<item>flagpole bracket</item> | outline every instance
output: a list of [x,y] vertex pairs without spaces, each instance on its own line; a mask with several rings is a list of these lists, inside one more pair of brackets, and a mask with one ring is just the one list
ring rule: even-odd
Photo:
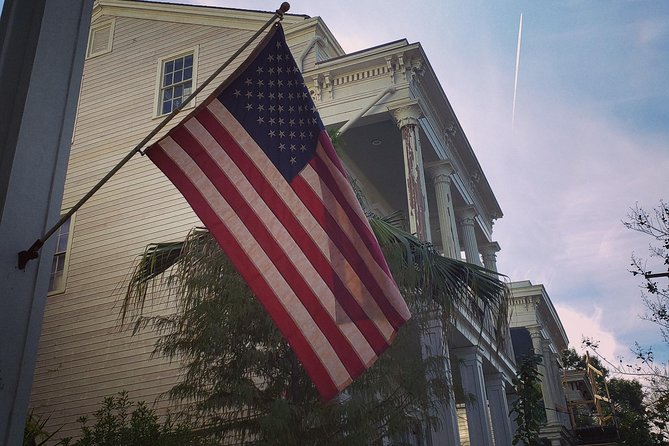
[[38,258],[39,254],[38,253],[39,249],[43,246],[44,242],[40,239],[37,239],[29,249],[22,251],[18,253],[18,267],[20,270],[24,270],[28,262],[31,260]]

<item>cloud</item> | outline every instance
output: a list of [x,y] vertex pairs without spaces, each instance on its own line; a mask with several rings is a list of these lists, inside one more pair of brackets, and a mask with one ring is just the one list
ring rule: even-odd
[[577,309],[567,305],[561,304],[554,305],[570,340],[570,346],[576,349],[580,354],[585,352],[581,342],[584,337],[598,342],[598,349],[599,353],[609,360],[614,361],[620,356],[624,356],[628,355],[629,350],[627,346],[621,345],[616,339],[610,328],[603,324],[603,310],[599,307],[595,306],[591,314],[584,313],[582,309]]

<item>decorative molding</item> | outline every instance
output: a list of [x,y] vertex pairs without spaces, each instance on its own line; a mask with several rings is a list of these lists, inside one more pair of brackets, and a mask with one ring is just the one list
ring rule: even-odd
[[440,160],[431,162],[425,164],[425,169],[430,175],[433,181],[433,184],[446,183],[450,184],[451,180],[450,176],[455,172],[455,170],[452,164],[449,160]]
[[394,117],[399,128],[409,125],[418,125],[418,121],[423,115],[423,114],[418,104],[411,104],[409,105],[403,106],[390,110]]

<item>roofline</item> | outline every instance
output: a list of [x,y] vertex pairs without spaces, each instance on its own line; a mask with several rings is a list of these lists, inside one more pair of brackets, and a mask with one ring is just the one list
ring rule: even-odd
[[[205,24],[215,26],[226,26],[225,22],[217,23],[215,19],[239,20],[244,19],[248,22],[247,27],[251,29],[257,29],[256,22],[260,23],[269,19],[276,12],[270,11],[249,10],[234,8],[227,8],[214,6],[182,4],[166,2],[135,0],[96,0],[94,4],[93,19],[109,10],[110,15],[120,15],[121,11],[134,12],[130,16],[149,12],[153,14],[163,14],[145,18],[168,21],[177,10],[180,18],[172,17],[172,21],[196,23],[191,17],[198,17],[205,20]],[[286,25],[291,25],[308,19],[311,17],[303,14],[292,14],[286,13],[283,20]]]

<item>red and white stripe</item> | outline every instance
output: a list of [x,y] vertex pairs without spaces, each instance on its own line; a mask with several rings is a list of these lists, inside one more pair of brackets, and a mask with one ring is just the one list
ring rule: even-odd
[[373,364],[392,341],[398,329],[411,316],[391,276],[380,249],[325,132],[321,133],[315,157],[289,184],[262,150],[222,104],[215,99],[148,149],[147,154],[179,189],[230,258],[287,339],[323,398],[329,400]]

